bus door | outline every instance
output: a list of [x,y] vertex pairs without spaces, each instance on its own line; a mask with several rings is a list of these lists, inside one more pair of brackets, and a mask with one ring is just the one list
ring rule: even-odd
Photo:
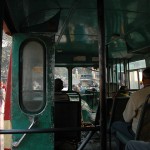
[[[52,38],[43,35],[38,37],[36,34],[25,35],[27,34],[17,34],[13,36],[12,64],[12,100],[11,104],[12,116],[11,115],[12,121],[12,128],[15,129],[49,128],[53,127],[53,117],[52,113],[53,99],[53,88],[54,84],[53,82],[54,54],[53,42]],[[13,134],[12,145],[12,149],[24,150],[28,149],[29,150],[34,149],[39,150],[43,149],[43,144],[45,149],[54,149],[53,140],[53,134],[42,134],[38,133],[36,134]]]

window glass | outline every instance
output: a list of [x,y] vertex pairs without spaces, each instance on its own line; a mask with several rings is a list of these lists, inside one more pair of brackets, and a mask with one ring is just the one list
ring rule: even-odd
[[142,80],[142,75],[143,69],[137,69],[139,70],[130,71],[130,89],[141,89],[143,87]]
[[111,72],[112,80],[110,80],[110,83],[113,79],[113,83],[116,83],[120,86],[125,85],[125,78],[124,67],[123,63],[117,63],[119,64],[114,64],[113,67],[113,72]]
[[139,85],[140,89],[143,88],[142,77],[142,75],[143,69],[140,69],[139,72]]
[[67,91],[68,89],[68,71],[66,67],[55,67],[55,79],[58,78],[60,78],[63,82],[63,87],[62,91]]
[[96,112],[97,110],[98,105],[99,101],[99,69],[96,69],[92,67],[74,67],[72,71],[72,90],[75,91],[79,92],[81,97],[82,118],[85,122],[89,122],[95,120],[95,116],[97,116],[93,113],[91,112]]
[[130,62],[129,65],[129,69],[127,66],[127,68],[129,71],[130,85],[130,89],[138,89],[143,87],[142,82],[142,72],[145,67],[146,69],[146,65],[145,60],[138,60],[140,61]]
[[129,64],[129,68],[130,70],[142,68],[146,68],[146,65],[145,60],[138,60],[140,61],[130,62]]
[[72,90],[77,91],[81,93],[85,93],[86,90],[94,89],[98,91],[99,89],[99,70],[94,69],[93,67],[75,67],[74,69],[73,67],[72,74]]
[[130,72],[130,89],[138,89],[138,76],[137,71],[134,71]]
[[44,106],[45,102],[45,97],[44,78],[45,74],[44,69],[44,48],[42,44],[36,41],[30,41],[23,46],[22,53],[22,60],[21,65],[22,63],[20,70],[22,71],[21,90],[22,95],[21,96],[21,105],[24,111],[28,113],[37,113],[41,111]]

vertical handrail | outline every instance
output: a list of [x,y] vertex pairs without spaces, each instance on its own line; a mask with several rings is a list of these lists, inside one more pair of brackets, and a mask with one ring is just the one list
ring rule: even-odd
[[106,68],[106,57],[105,40],[105,28],[104,21],[105,23],[104,16],[104,0],[97,0],[97,7],[98,25],[99,29],[98,34],[98,42],[99,60],[99,65],[100,75],[99,73],[100,81],[100,99],[100,124],[101,128],[100,143],[100,149],[102,150],[106,150],[107,146],[106,142],[107,140],[106,132],[107,128],[106,119]]

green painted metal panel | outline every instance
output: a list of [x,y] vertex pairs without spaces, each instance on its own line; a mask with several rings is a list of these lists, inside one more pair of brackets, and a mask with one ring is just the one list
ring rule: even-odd
[[[12,76],[12,103],[11,101],[12,108],[11,106],[12,112],[12,128],[15,129],[27,129],[30,125],[29,116],[22,111],[19,105],[19,54],[19,50],[21,43],[25,40],[29,38],[37,38],[36,34],[17,34],[13,36],[12,61],[12,71],[13,69]],[[54,48],[51,40],[49,37],[42,35],[44,36],[37,36],[42,40],[44,40],[45,45],[47,49],[46,60],[46,101],[47,101],[45,109],[36,117],[38,117],[38,121],[33,128],[42,128],[40,129],[53,127],[53,109],[52,111],[53,105],[53,80],[54,56]],[[27,134],[20,144],[17,148],[13,148],[11,149],[24,150],[31,150],[35,149],[36,150],[40,150],[44,148],[46,150],[53,150],[54,148],[54,139],[53,134],[49,133],[48,134],[44,133],[45,134]],[[13,142],[18,141],[22,136],[22,134],[18,135],[13,135]]]

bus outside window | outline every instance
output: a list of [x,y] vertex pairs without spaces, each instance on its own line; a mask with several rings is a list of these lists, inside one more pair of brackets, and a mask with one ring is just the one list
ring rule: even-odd
[[65,67],[55,67],[55,79],[58,78],[60,78],[63,82],[63,86],[64,86],[62,90],[63,91],[67,91],[68,89],[68,69]]
[[75,67],[74,69],[73,67],[72,74],[72,88],[78,88],[79,92],[81,93],[85,93],[86,90],[94,89],[98,91],[99,89],[99,75],[98,77],[99,71],[94,70],[92,67]]
[[146,65],[145,60],[138,60],[140,61],[130,62],[129,65],[129,75],[130,85],[130,89],[139,89],[143,87],[142,82],[142,72],[145,67],[146,69]]

